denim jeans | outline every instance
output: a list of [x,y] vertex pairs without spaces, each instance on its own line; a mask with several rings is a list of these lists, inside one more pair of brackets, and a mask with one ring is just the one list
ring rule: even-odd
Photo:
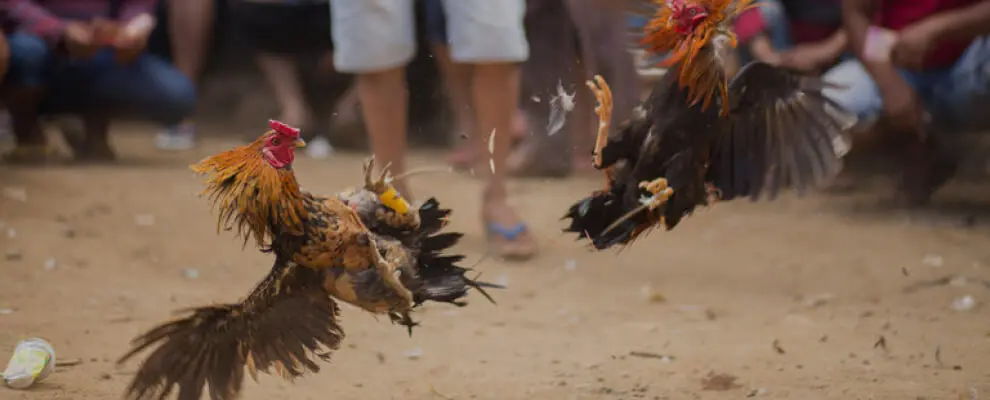
[[39,110],[41,114],[85,114],[96,112],[108,114],[112,117],[125,115],[138,117],[163,124],[175,124],[190,116],[195,111],[196,91],[191,81],[169,63],[160,57],[145,53],[129,64],[118,64],[111,49],[104,49],[88,60],[72,60],[54,53],[48,43],[36,36],[25,33],[15,33],[9,37],[11,55],[9,72],[4,85],[11,86],[46,88],[46,95]]
[[[979,111],[980,105],[985,106],[987,97],[990,92],[990,38],[984,37],[976,40],[953,66],[948,68],[920,71],[899,70],[904,79],[917,91],[920,98],[933,117],[933,122],[949,129],[961,128],[969,124]],[[847,59],[825,73],[823,79],[827,82],[845,86],[841,89],[827,88],[824,93],[849,111],[855,113],[861,121],[867,122],[875,120],[882,110],[882,99],[878,88],[865,68],[858,59]]]

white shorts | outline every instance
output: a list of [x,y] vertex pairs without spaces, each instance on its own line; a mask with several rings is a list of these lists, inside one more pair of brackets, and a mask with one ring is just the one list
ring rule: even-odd
[[[415,56],[416,46],[414,19],[414,0],[330,0],[335,69],[347,73],[363,73],[380,71],[404,66]],[[452,61],[463,63],[523,62],[528,58],[529,48],[523,25],[526,9],[525,0],[443,0]]]

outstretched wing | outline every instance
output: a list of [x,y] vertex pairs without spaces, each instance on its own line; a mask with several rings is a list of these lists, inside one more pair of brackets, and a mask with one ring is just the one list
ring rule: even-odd
[[759,62],[754,62],[743,67],[729,84],[730,111],[725,121],[727,129],[719,135],[714,145],[708,178],[721,192],[724,199],[749,195],[754,201],[766,196],[772,199],[784,188],[796,188],[801,194],[828,181],[840,172],[842,164],[841,159],[850,148],[843,133],[855,124],[856,118],[822,94],[822,89],[828,85],[819,79]]
[[344,334],[337,322],[338,307],[323,288],[322,272],[303,267],[289,261],[277,260],[269,275],[240,303],[195,308],[189,316],[163,324],[134,339],[131,350],[119,360],[119,364],[153,346],[158,345],[142,363],[127,390],[126,397],[130,399],[164,399],[177,389],[179,400],[195,400],[200,398],[205,386],[209,385],[210,398],[214,400],[231,400],[236,398],[243,383],[245,366],[254,379],[258,371],[267,373],[272,370],[289,381],[307,371],[316,372],[320,369],[313,357],[328,360],[330,352],[338,348]]

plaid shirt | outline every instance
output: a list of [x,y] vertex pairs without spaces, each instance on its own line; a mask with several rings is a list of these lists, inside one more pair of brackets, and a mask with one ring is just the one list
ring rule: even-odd
[[[67,21],[80,20],[90,20],[97,17],[109,18],[111,1],[107,0],[0,0],[0,10],[13,25],[16,30],[30,33],[41,37],[53,45],[60,41]],[[119,20],[125,21],[143,13],[154,15],[154,10],[159,0],[120,0]]]

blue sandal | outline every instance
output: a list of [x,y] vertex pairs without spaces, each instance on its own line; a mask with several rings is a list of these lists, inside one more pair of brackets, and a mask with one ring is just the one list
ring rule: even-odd
[[517,241],[521,236],[529,231],[528,227],[524,223],[520,222],[510,227],[506,227],[492,222],[487,222],[487,233],[488,241],[493,253],[507,260],[522,261],[533,257],[537,251],[535,242],[521,242]]

